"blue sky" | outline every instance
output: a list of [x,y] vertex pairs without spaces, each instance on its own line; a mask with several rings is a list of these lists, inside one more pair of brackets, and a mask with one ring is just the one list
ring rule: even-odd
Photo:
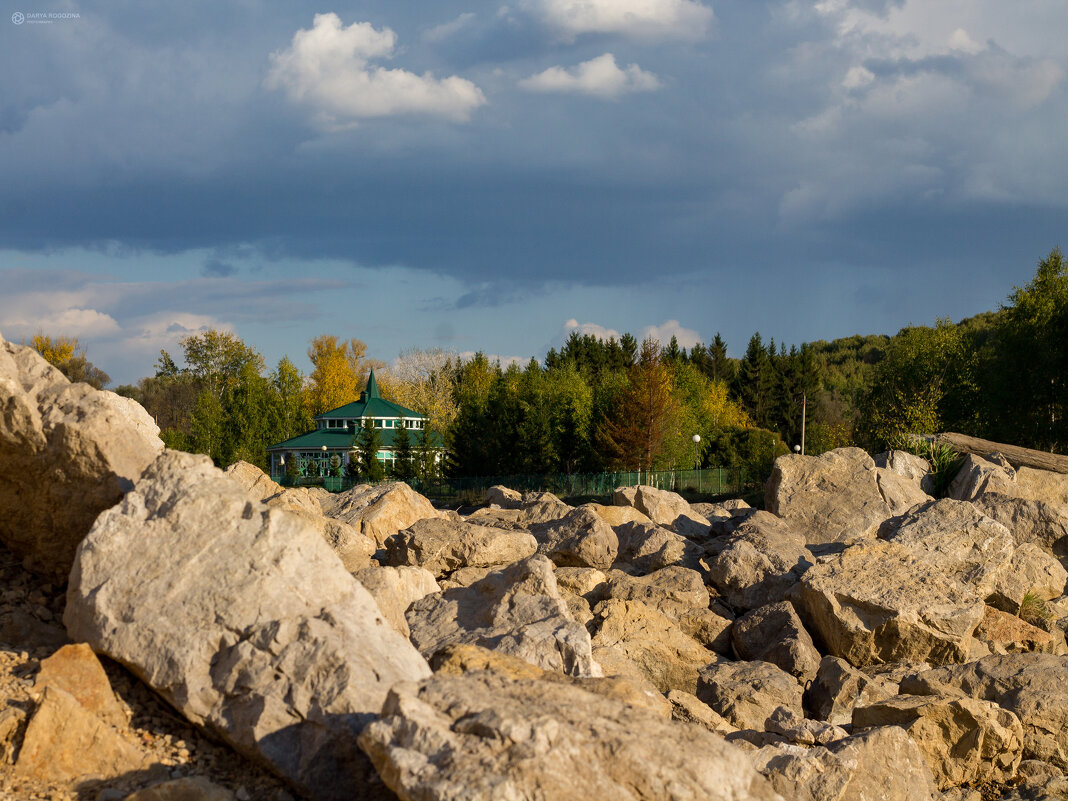
[[573,329],[709,341],[718,330],[738,356],[754,331],[790,343],[876,332],[994,309],[1064,237],[1068,187],[1068,5],[1061,0],[718,0],[512,0],[485,2],[186,3],[164,10],[126,0],[29,5],[13,0],[0,27],[0,334],[14,341],[41,331],[79,336],[93,361],[122,383],[150,373],[160,347],[178,353],[178,338],[207,326],[231,328],[273,362],[286,353],[307,369],[304,350],[317,333],[359,337],[384,361],[413,346],[539,359]]

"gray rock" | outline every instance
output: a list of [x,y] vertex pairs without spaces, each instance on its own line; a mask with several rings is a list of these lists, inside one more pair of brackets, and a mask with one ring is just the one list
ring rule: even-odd
[[736,526],[717,553],[709,558],[709,580],[721,594],[724,600],[736,611],[745,611],[783,600],[812,563],[812,555],[805,546],[805,537],[792,526],[767,512],[758,511]]
[[355,574],[358,581],[370,592],[383,616],[403,637],[408,638],[411,633],[404,615],[410,604],[428,595],[441,591],[432,573],[420,567],[404,566],[395,567],[383,566],[366,568]]
[[1031,543],[1036,545],[1060,560],[1068,568],[1068,512],[1065,508],[1041,501],[1016,498],[988,491],[974,502],[977,508],[986,516],[998,521],[1011,532],[1017,544]]
[[617,565],[635,573],[649,573],[674,565],[692,568],[700,566],[701,550],[693,541],[661,526],[651,523],[636,521],[615,526],[618,542]]
[[528,493],[523,496],[523,503],[516,521],[521,528],[528,529],[534,525],[564,518],[573,508],[551,493],[545,492],[543,493]]
[[538,554],[494,572],[466,587],[448,589],[440,594],[429,595],[412,604],[406,614],[413,643],[428,659],[448,645],[471,644],[519,657],[543,669],[575,676],[599,676],[602,672],[592,656],[590,636],[585,627],[574,620],[557,585],[551,561]]
[[65,578],[69,572],[77,545],[88,532],[99,513],[119,502],[163,446],[151,417],[136,402],[107,391],[99,391],[83,383],[73,384],[31,348],[11,344],[0,338],[0,511],[0,540],[24,561],[27,568],[44,575]]
[[820,656],[792,605],[787,601],[756,608],[736,620],[730,630],[731,642],[739,659],[764,661],[775,665],[795,677],[802,685],[806,685],[816,676],[820,663]]
[[768,512],[778,515],[802,532],[809,544],[848,542],[874,537],[879,525],[893,513],[880,489],[878,474],[874,461],[862,449],[849,447],[836,449],[816,457],[793,455],[782,456],[777,459],[765,489],[765,507]]
[[538,542],[537,550],[551,559],[555,565],[607,569],[615,562],[618,551],[618,538],[613,528],[592,509],[583,506],[571,510],[561,519],[533,525],[530,532]]
[[869,705],[897,694],[897,684],[876,676],[870,676],[837,657],[825,656],[820,664],[815,679],[805,692],[804,698],[805,708],[816,718],[838,726],[851,725],[853,708],[858,705]]
[[708,531],[709,521],[693,509],[688,502],[677,493],[644,485],[639,485],[631,488],[617,488],[614,494],[613,503],[618,506],[631,506],[644,514],[655,524],[669,528],[685,536],[700,536]]
[[977,644],[972,635],[983,616],[985,605],[973,589],[948,576],[911,549],[894,542],[874,541],[855,545],[809,569],[798,584],[794,602],[806,627],[828,652],[857,666],[906,660],[942,664],[967,661]]
[[714,801],[782,801],[753,769],[742,753],[705,729],[664,720],[655,714],[563,684],[531,680],[515,680],[488,672],[455,677],[438,675],[416,686],[402,683],[392,691],[379,720],[367,727],[359,740],[386,783],[405,801],[497,801],[501,799],[539,799],[543,801],[632,801],[675,798]]
[[987,492],[993,492],[1013,497],[1017,496],[1016,483],[1016,472],[1000,454],[992,454],[985,458],[968,453],[960,469],[948,488],[947,496],[954,500],[975,501]]
[[933,493],[935,488],[930,465],[927,460],[906,451],[898,450],[891,451],[874,455],[873,460],[877,468],[884,468],[916,484],[925,493],[929,495]]
[[701,669],[696,696],[737,728],[764,731],[766,721],[778,707],[785,707],[803,718],[802,689],[794,677],[768,662],[718,662]]
[[303,792],[322,799],[350,798],[354,788],[372,788],[376,781],[354,742],[361,728],[377,714],[389,686],[397,681],[418,679],[430,674],[425,660],[383,618],[371,595],[347,572],[316,531],[293,513],[262,507],[202,456],[165,451],[146,471],[134,490],[117,506],[102,513],[79,549],[70,580],[64,622],[71,636],[122,663],[195,724],[215,732],[243,754],[269,766]]
[[324,510],[328,515],[351,525],[361,534],[374,540],[378,548],[384,548],[389,537],[423,519],[443,517],[442,513],[438,512],[426,498],[415,492],[404,482],[393,482],[374,486],[360,485],[337,495],[331,510]]
[[537,543],[529,533],[476,525],[446,518],[429,518],[420,520],[387,539],[384,560],[390,566],[417,566],[428,570],[436,577],[442,577],[461,568],[484,568],[510,564],[532,555],[537,549]]

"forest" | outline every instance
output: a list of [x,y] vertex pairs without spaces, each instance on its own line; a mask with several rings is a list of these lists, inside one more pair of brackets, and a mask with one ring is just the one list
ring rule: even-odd
[[[626,334],[617,340],[573,333],[562,347],[524,365],[503,365],[480,354],[465,360],[440,349],[410,349],[388,364],[369,357],[361,340],[327,334],[314,338],[306,352],[314,370],[305,376],[287,356],[269,371],[257,349],[228,331],[206,330],[182,339],[179,359],[162,350],[153,375],[114,390],[140,402],[156,420],[168,447],[208,454],[220,467],[242,459],[264,467],[267,446],[312,429],[314,415],[357,399],[373,367],[382,396],[429,416],[429,429],[443,437],[448,453],[442,469],[423,459],[418,470],[443,469],[450,476],[511,475],[729,466],[768,471],[774,458],[801,444],[803,409],[806,454],[852,444],[876,451],[904,442],[910,435],[951,431],[1058,453],[1068,446],[1065,400],[1068,377],[1068,265],[1058,248],[1039,262],[1031,282],[1009,294],[1000,308],[955,323],[943,318],[931,326],[908,326],[893,336],[871,335],[787,346],[754,332],[740,358],[731,358],[720,335],[686,350],[674,339],[665,345]],[[40,334],[29,343],[72,379],[106,387],[110,378],[90,362],[76,339]]]

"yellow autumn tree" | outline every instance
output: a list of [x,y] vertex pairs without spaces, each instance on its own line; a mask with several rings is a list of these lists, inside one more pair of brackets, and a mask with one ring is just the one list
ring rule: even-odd
[[314,367],[305,396],[305,404],[310,414],[314,416],[357,400],[366,382],[369,371],[380,366],[381,362],[366,357],[367,345],[358,339],[341,340],[337,336],[324,334],[313,339],[307,353]]
[[458,360],[454,354],[439,348],[429,349],[410,349],[405,351],[381,373],[375,374],[382,397],[427,416],[432,429],[440,433],[448,430],[457,415],[457,405],[455,395],[454,360]]

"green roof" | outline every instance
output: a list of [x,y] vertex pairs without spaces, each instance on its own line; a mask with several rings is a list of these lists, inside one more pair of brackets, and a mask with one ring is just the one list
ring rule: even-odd
[[317,415],[315,419],[355,419],[363,417],[388,418],[426,419],[425,415],[392,402],[381,398],[373,371],[371,369],[366,387],[359,400]]
[[[329,451],[348,450],[354,448],[354,433],[347,429],[320,429],[268,446],[267,450],[320,450],[325,445]],[[394,444],[394,435],[402,429],[376,429],[379,434],[380,448],[391,449]],[[407,429],[412,447],[418,449],[422,440],[422,431]],[[430,445],[435,448],[441,448],[443,444],[441,436],[433,432],[429,432]]]

